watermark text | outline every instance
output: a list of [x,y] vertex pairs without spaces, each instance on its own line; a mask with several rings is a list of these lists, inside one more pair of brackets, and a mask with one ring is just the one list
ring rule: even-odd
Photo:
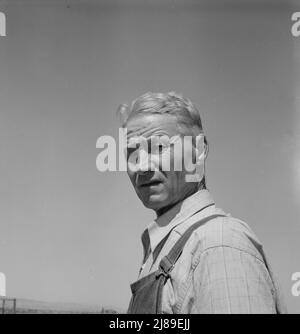
[[4,273],[0,272],[0,297],[6,297],[6,278]]
[[0,37],[5,37],[6,35],[6,15],[2,12],[0,12]]
[[99,137],[96,143],[96,148],[101,150],[96,159],[96,167],[100,172],[111,171],[126,171],[132,173],[161,170],[162,171],[184,171],[186,174],[185,178],[187,182],[198,182],[202,179],[204,170],[205,148],[204,135],[200,133],[197,137],[189,136],[175,135],[171,137],[164,135],[147,138],[140,136],[127,138],[127,128],[119,128],[119,138],[117,141],[111,136],[103,136]]
[[292,286],[291,292],[294,297],[299,297],[300,295],[300,272],[296,272],[292,274],[292,281],[296,281],[295,282]]
[[299,37],[300,35],[300,12],[294,12],[291,17],[291,20],[296,22],[292,25],[291,29],[291,32],[294,37]]

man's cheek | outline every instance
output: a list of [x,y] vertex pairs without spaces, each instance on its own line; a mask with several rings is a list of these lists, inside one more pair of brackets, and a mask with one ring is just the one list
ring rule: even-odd
[[182,157],[182,153],[181,149],[175,149],[173,150],[169,149],[163,153],[160,158],[160,165],[163,171],[169,172],[172,171],[182,171],[183,169]]
[[184,151],[183,162],[182,164],[183,166],[182,170],[186,173],[187,172],[193,172],[195,168],[195,163],[194,159],[193,152],[189,150]]
[[157,166],[158,166],[159,170],[163,171],[164,172],[169,172],[171,169],[171,158],[169,153],[167,152],[162,153],[164,154],[159,155],[155,155],[152,159],[153,163]]

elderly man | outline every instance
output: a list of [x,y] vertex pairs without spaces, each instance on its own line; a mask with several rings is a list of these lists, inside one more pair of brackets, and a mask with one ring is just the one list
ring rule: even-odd
[[173,92],[165,93],[147,93],[135,100],[129,109],[125,104],[120,107],[123,121],[123,127],[127,129],[127,144],[128,174],[138,196],[146,207],[155,211],[157,217],[146,229],[142,235],[142,241],[144,249],[144,256],[137,281],[131,285],[132,296],[127,313],[177,313],[181,314],[206,313],[282,313],[284,310],[280,301],[278,290],[270,268],[265,256],[262,246],[247,224],[231,216],[215,206],[214,200],[206,187],[205,176],[205,161],[208,151],[208,145],[204,135],[199,112],[191,101]]

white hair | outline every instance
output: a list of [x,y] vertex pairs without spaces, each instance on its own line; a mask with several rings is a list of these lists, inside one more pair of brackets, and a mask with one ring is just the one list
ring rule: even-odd
[[131,107],[125,104],[119,106],[118,112],[121,118],[122,127],[125,127],[128,120],[134,116],[142,113],[155,114],[157,113],[162,114],[167,113],[171,115],[175,115],[178,119],[179,123],[183,123],[193,128],[197,127],[197,132],[203,133],[202,124],[200,114],[198,110],[195,106],[189,99],[185,98],[180,94],[171,91],[167,93],[158,93],[148,92],[142,95],[136,99],[132,102]]

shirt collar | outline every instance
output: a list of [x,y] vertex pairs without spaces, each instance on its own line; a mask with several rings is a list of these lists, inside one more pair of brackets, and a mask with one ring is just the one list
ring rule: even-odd
[[142,235],[142,241],[144,249],[144,258],[149,252],[149,243],[151,248],[152,253],[156,247],[163,238],[175,227],[180,224],[193,215],[209,206],[213,205],[214,203],[213,199],[208,190],[202,189],[177,204],[165,213],[159,217],[149,224],[147,228]]

